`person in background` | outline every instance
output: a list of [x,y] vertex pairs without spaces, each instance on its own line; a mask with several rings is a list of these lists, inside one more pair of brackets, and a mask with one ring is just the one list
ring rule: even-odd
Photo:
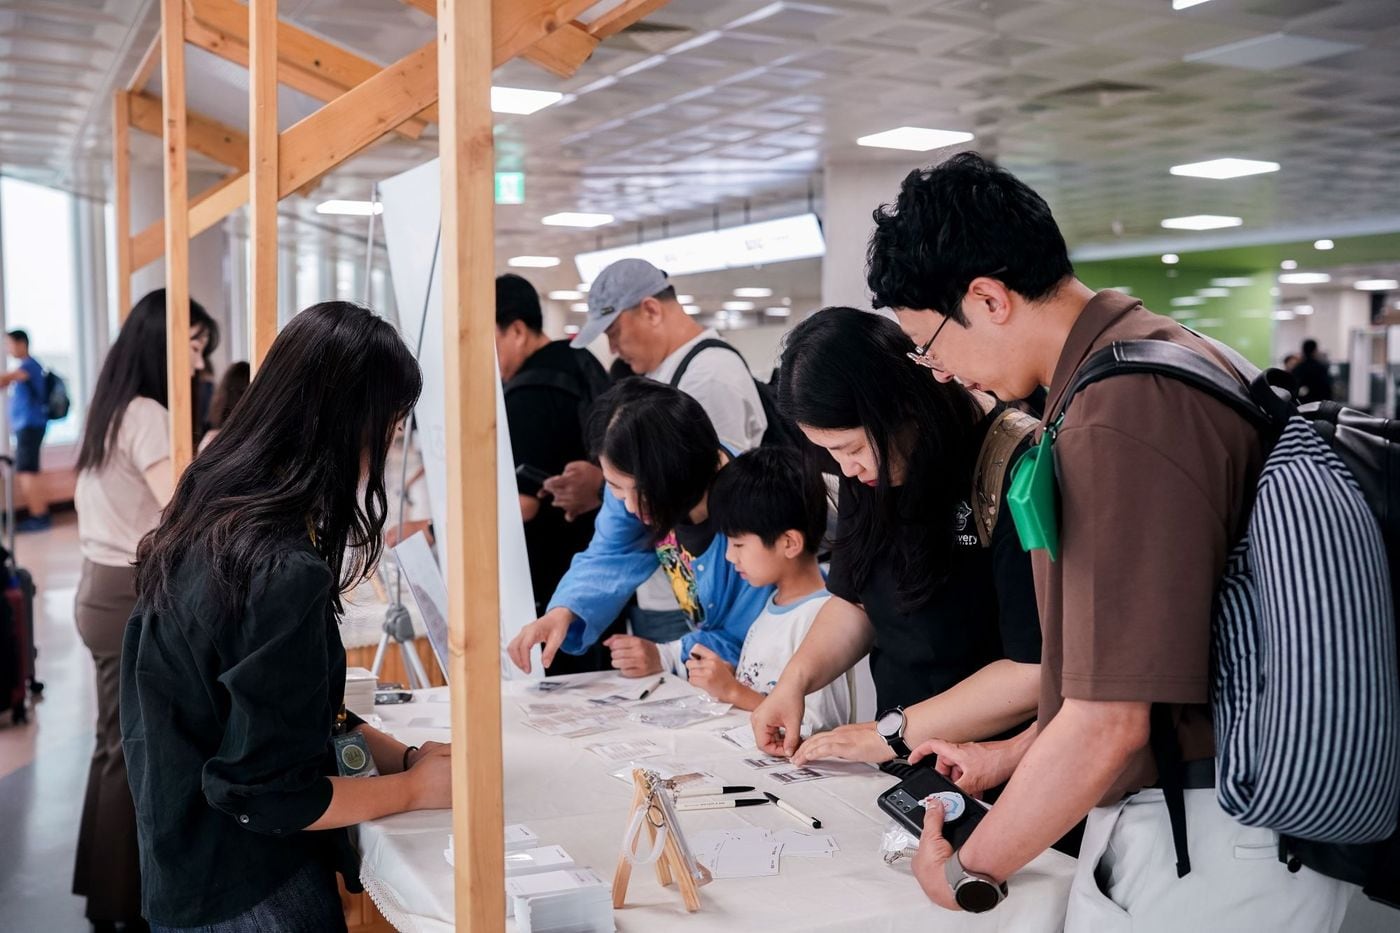
[[[392,813],[450,806],[450,764],[445,744],[410,748],[365,724],[344,706],[345,656],[338,628],[343,595],[370,575],[380,557],[387,509],[384,474],[387,450],[422,390],[419,366],[392,326],[365,307],[326,301],[300,312],[277,337],[250,388],[207,452],[187,467],[159,526],[141,542],[137,572],[138,606],[125,632],[122,669],[122,729],[140,840],[144,912],[154,930],[197,929],[204,933],[243,933],[254,930],[345,931],[335,871],[358,892],[358,858],[343,827]],[[372,762],[379,773],[355,776]]]
[[[699,402],[721,443],[736,455],[760,445],[768,426],[763,404],[746,363],[735,349],[713,345],[698,352],[677,379],[682,362],[703,340],[719,340],[717,331],[703,328],[684,311],[666,274],[643,259],[622,259],[602,270],[588,292],[588,315],[572,346],[583,349],[606,332],[611,350],[635,372],[657,382],[672,384]],[[686,616],[677,606],[666,581],[658,575],[639,587],[636,604],[627,611],[633,635],[664,643],[683,636],[688,630]],[[603,483],[600,468],[586,460],[576,460],[543,486],[570,521],[600,506]]]
[[615,669],[632,678],[664,670],[659,644],[681,640],[666,670],[684,676],[683,662],[699,644],[735,665],[748,629],[767,601],[771,586],[750,586],[724,558],[728,544],[707,511],[710,484],[730,457],[698,402],[679,390],[640,378],[624,380],[599,399],[590,419],[589,433],[610,493],[598,517],[593,541],[574,561],[555,592],[548,613],[525,626],[508,645],[509,658],[523,671],[530,672],[532,648],[543,643],[542,663],[547,669],[560,649],[576,655],[595,643],[624,607],[637,587],[659,569],[685,614],[685,634],[658,640],[619,634],[605,639]]
[[230,366],[219,381],[211,399],[206,431],[200,442],[199,451],[206,449],[216,436],[246,391],[251,379],[251,368],[249,362],[236,362]]
[[[685,664],[690,682],[721,701],[751,712],[768,695],[829,597],[816,554],[826,528],[828,507],[826,487],[816,470],[808,468],[801,453],[788,447],[764,447],[742,454],[721,470],[710,490],[708,503],[715,525],[729,539],[725,557],[751,586],[773,586],[775,590],[745,638],[736,667],[701,645],[696,645]],[[852,691],[846,678],[839,678],[807,699],[802,728],[804,735],[832,729],[851,721]],[[662,646],[663,665],[669,653],[680,646]]]
[[1305,339],[1301,347],[1301,360],[1290,370],[1298,384],[1298,398],[1301,403],[1332,401],[1334,397],[1333,387],[1328,364],[1319,354],[1316,339]]
[[[594,532],[594,513],[586,513],[569,522],[561,510],[549,507],[541,483],[544,478],[559,475],[569,462],[587,460],[586,419],[594,400],[608,389],[608,375],[590,351],[571,348],[567,340],[552,341],[543,332],[543,317],[537,291],[524,277],[507,273],[496,278],[496,350],[504,386],[505,409],[516,473],[516,481],[537,615],[541,615],[575,554],[586,548]],[[548,674],[564,674],[607,669],[606,652],[591,651],[582,656],[560,655]]]
[[23,532],[44,531],[52,526],[48,503],[41,487],[40,454],[48,420],[48,404],[44,368],[30,353],[30,340],[26,331],[17,329],[7,333],[7,354],[19,363],[15,369],[0,376],[0,386],[10,387],[10,426],[16,438],[14,467],[19,496],[28,512],[28,516],[17,524],[16,530]]
[[[75,606],[76,626],[95,663],[97,709],[96,744],[91,761],[81,819],[73,886],[74,893],[87,899],[86,915],[99,930],[123,922],[128,930],[144,928],[140,907],[141,884],[135,816],[121,741],[119,698],[122,634],[136,604],[134,563],[140,540],[156,526],[173,490],[167,386],[166,295],[161,288],[137,301],[107,355],[94,388],[78,458],[75,500],[82,565]],[[206,349],[218,341],[217,325],[197,302],[190,301],[190,362],[196,373],[203,366]]]
[[[1030,557],[1022,550],[1007,509],[993,511],[994,525],[985,542],[977,524],[987,513],[974,495],[977,461],[1005,410],[995,400],[956,383],[939,383],[926,367],[927,347],[915,348],[892,320],[851,308],[828,308],[800,323],[787,337],[781,359],[780,403],[811,442],[829,452],[842,471],[837,528],[827,585],[832,594],[771,692],[751,716],[757,744],[766,754],[790,757],[799,765],[826,758],[879,763],[907,757],[914,744],[939,735],[991,738],[1019,729],[1034,716],[1039,681],[1040,635]],[[802,740],[800,730],[807,696],[843,677],[868,653],[880,716],[876,720],[843,726]]]

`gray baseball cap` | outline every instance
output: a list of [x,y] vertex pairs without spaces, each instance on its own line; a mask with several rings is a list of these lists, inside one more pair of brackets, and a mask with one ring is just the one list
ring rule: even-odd
[[585,348],[600,336],[616,319],[621,312],[638,306],[645,298],[655,296],[670,286],[667,274],[644,259],[626,258],[615,262],[604,269],[593,282],[588,293],[588,312],[586,320],[570,344],[575,348]]

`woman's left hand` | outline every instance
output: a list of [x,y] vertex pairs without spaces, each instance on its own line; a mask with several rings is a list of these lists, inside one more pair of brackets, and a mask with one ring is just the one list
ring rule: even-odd
[[626,677],[643,677],[661,672],[660,655],[656,644],[646,639],[630,635],[614,635],[602,643],[611,650],[612,666]]
[[803,766],[813,761],[824,759],[835,759],[876,764],[892,760],[895,756],[894,751],[886,741],[877,733],[873,721],[839,726],[831,731],[814,735],[801,744],[792,760],[794,765]]

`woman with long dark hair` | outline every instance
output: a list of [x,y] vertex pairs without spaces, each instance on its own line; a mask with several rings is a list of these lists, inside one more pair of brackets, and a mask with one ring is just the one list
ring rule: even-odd
[[[995,400],[953,382],[938,383],[918,361],[928,350],[915,351],[897,325],[878,315],[847,308],[829,308],[804,321],[788,335],[781,361],[779,403],[813,444],[826,449],[842,469],[838,525],[828,584],[832,595],[766,701],[752,714],[756,736],[769,754],[794,755],[798,764],[827,757],[877,762],[906,757],[914,746],[934,736],[958,742],[996,736],[1034,717],[1039,689],[1040,632],[1030,563],[1003,508],[996,516],[1002,486],[998,482],[989,513],[982,511],[974,480],[980,455],[1010,423]],[[805,696],[827,685],[868,654],[881,714],[876,721],[845,726],[798,744]],[[979,534],[978,519],[995,515],[991,534]],[[995,459],[1011,460],[1010,446]]]
[[206,429],[200,441],[198,450],[201,452],[209,446],[222,428],[231,413],[246,392],[251,380],[251,367],[247,361],[240,361],[232,364],[223,374],[213,392],[206,421]]
[[345,302],[326,302],[304,310],[280,333],[248,391],[207,452],[188,466],[160,525],[140,545],[137,581],[140,603],[125,633],[122,671],[122,726],[141,847],[144,914],[155,929],[330,931],[345,928],[333,873],[339,869],[357,890],[354,853],[343,827],[389,813],[450,806],[447,746],[409,748],[364,724],[343,706],[345,655],[337,627],[342,594],[366,578],[380,557],[387,506],[383,472],[387,450],[422,389],[418,365],[393,328],[368,310]]
[[[76,628],[93,657],[96,674],[97,728],[81,820],[73,887],[74,893],[87,899],[86,915],[98,930],[124,921],[130,930],[142,926],[140,907],[141,884],[135,818],[121,744],[119,693],[122,634],[136,602],[134,563],[140,539],[155,527],[174,487],[170,461],[170,427],[167,406],[166,292],[160,288],[137,301],[107,355],[94,388],[79,455],[75,502],[83,562],[75,606]],[[217,325],[197,302],[189,302],[191,368],[196,374],[204,368],[208,353],[218,340]]]
[[613,635],[601,643],[610,649],[612,666],[627,676],[639,677],[666,670],[683,676],[691,649],[698,643],[734,666],[750,625],[763,609],[773,587],[751,587],[724,558],[728,540],[709,518],[707,499],[711,482],[730,457],[700,403],[678,389],[634,376],[623,380],[596,400],[589,422],[590,445],[601,466],[607,489],[589,548],[577,555],[559,585],[544,616],[525,626],[509,645],[510,658],[524,671],[530,671],[532,647],[543,643],[542,665],[548,668],[558,650],[577,655],[588,649],[620,613],[637,587],[660,569],[668,579],[691,630],[679,639],[660,644],[634,635]]

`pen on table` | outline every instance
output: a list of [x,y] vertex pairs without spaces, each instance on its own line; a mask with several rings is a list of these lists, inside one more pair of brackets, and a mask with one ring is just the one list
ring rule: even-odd
[[768,800],[760,798],[717,798],[708,800],[693,799],[679,801],[674,805],[677,811],[705,810],[756,806],[769,804]]
[[727,794],[754,792],[755,786],[731,785],[719,786],[715,785],[683,785],[676,790],[676,797],[716,796]]
[[809,825],[814,829],[820,829],[822,826],[821,821],[805,814],[785,801],[770,792],[764,791],[765,796],[781,809],[803,822]]
[[642,692],[638,698],[638,701],[644,700],[664,682],[664,676],[660,676],[656,682],[644,690]]

